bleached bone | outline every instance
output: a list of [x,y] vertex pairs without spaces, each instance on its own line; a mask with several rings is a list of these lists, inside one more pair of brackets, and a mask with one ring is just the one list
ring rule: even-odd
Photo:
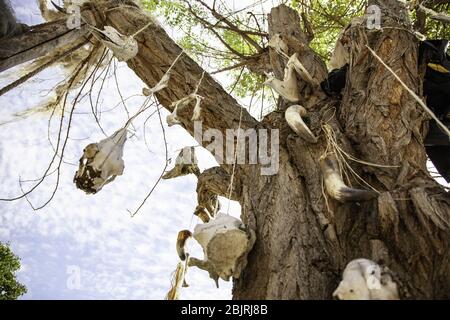
[[105,37],[99,40],[113,52],[114,56],[120,61],[127,61],[133,58],[137,55],[138,51],[138,44],[136,40],[131,36],[122,35],[120,32],[113,27],[109,26],[105,26],[103,30],[96,30],[100,33]]
[[297,79],[295,73],[295,67],[291,64],[286,66],[285,70],[284,79],[283,81],[277,79],[273,77],[269,77],[264,83],[272,88],[286,100],[292,102],[299,102],[300,98],[297,85]]
[[285,118],[288,124],[293,131],[301,137],[308,142],[313,143],[317,143],[317,138],[315,136],[304,122],[302,118],[308,114],[305,108],[299,105],[292,105],[286,110],[285,114]]
[[185,249],[186,243],[188,239],[192,237],[192,233],[188,230],[183,230],[179,232],[177,237],[176,248],[178,255],[183,262],[185,260],[187,255]]
[[204,254],[204,260],[200,260],[192,257],[189,258],[189,266],[196,266],[201,269],[208,271],[210,275],[215,281],[218,287],[218,278],[229,281],[230,277],[239,278],[242,271],[245,267],[247,263],[247,255],[252,248],[256,239],[253,229],[248,233],[244,231],[244,225],[240,220],[225,214],[219,213],[216,218],[208,223],[196,225],[193,236],[196,241],[202,246]]
[[270,38],[268,45],[268,46],[272,48],[278,53],[282,55],[287,55],[288,53],[288,47],[287,45],[282,38],[281,34],[279,33],[276,34]]
[[314,87],[316,87],[319,85],[317,81],[313,78],[306,68],[303,65],[298,58],[298,54],[294,53],[289,59],[287,64],[289,65],[293,65],[296,71],[303,80],[309,84]]
[[333,297],[343,300],[399,300],[397,286],[393,281],[386,268],[382,268],[376,263],[367,259],[357,259],[349,262],[344,271],[342,280],[337,288],[333,293]]
[[92,193],[94,194],[101,190],[104,185],[113,181],[117,175],[122,175],[124,170],[123,151],[124,145],[126,141],[126,127],[117,131],[111,136],[97,143],[89,144],[83,151],[83,155],[80,160],[79,169],[75,174],[74,181],[77,187],[87,193]]
[[170,73],[165,73],[158,83],[152,88],[143,88],[143,95],[146,96],[150,96],[159,91],[167,87],[170,79]]
[[196,100],[196,105],[193,112],[192,121],[197,120],[199,119],[201,111],[200,108],[200,104],[203,97],[200,96],[194,93],[172,103],[172,105],[174,108],[173,112],[169,116],[168,115],[166,120],[168,125],[171,126],[178,124],[181,124],[181,122],[178,118],[178,110],[182,109],[188,105],[193,101]]
[[197,165],[198,161],[195,154],[195,147],[184,147],[180,152],[176,159],[174,168],[169,171],[163,175],[162,179],[171,179],[182,176],[190,174],[194,174],[199,177],[200,173],[200,170]]
[[324,180],[326,190],[329,195],[334,199],[341,202],[358,201],[367,201],[375,198],[379,195],[373,191],[357,189],[348,187],[343,181],[339,172],[339,168],[336,160],[334,155],[328,155],[320,159],[320,166]]

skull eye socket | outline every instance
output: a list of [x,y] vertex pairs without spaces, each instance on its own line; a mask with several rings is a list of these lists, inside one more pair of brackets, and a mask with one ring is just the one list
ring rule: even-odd
[[352,289],[350,289],[350,293],[354,293],[354,290]]

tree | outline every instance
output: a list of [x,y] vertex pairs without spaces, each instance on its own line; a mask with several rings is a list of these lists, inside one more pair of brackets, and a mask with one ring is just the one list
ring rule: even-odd
[[[173,66],[168,87],[155,94],[159,103],[172,113],[174,107],[172,103],[194,92],[199,81],[204,77],[197,93],[204,98],[202,102],[203,132],[209,129],[280,129],[279,172],[271,176],[261,176],[261,165],[241,165],[221,164],[219,168],[207,169],[199,175],[199,189],[239,201],[242,207],[242,220],[256,235],[256,241],[241,277],[234,280],[233,298],[238,299],[329,299],[337,285],[343,268],[350,260],[363,257],[382,262],[395,272],[402,298],[429,299],[450,299],[450,253],[447,249],[450,243],[450,201],[448,192],[431,177],[426,168],[427,158],[423,143],[430,117],[387,68],[383,66],[370,49],[396,73],[407,87],[421,96],[422,75],[418,67],[418,41],[413,31],[409,8],[403,2],[394,0],[371,0],[368,4],[381,8],[381,30],[362,27],[351,27],[350,58],[346,86],[340,99],[326,96],[314,83],[320,83],[328,75],[324,59],[334,36],[351,21],[347,17],[338,19],[318,1],[293,1],[292,7],[281,5],[272,9],[268,17],[268,30],[263,30],[256,21],[256,28],[246,28],[244,21],[220,13],[219,5],[197,1],[144,2],[149,9],[165,8],[176,23],[182,23],[178,14],[182,12],[199,23],[223,44],[225,51],[218,59],[227,60],[226,71],[245,66],[248,77],[242,81],[237,73],[241,92],[251,95],[255,91],[260,91],[266,72],[272,72],[279,79],[283,78],[286,60],[266,43],[278,33],[287,44],[289,56],[295,53],[313,79],[312,84],[298,78],[299,102],[308,110],[309,126],[318,139],[317,143],[310,143],[292,132],[284,118],[284,111],[292,104],[280,98],[275,109],[259,121],[246,110],[188,55],[183,54]],[[123,34],[132,34],[148,24],[135,38],[139,46],[138,54],[126,64],[150,87],[154,87],[177,58],[182,50],[157,23],[149,24],[149,17],[132,1],[99,1],[87,2],[82,8],[84,21],[99,28],[109,24]],[[0,66],[17,64],[51,52],[49,41],[60,44],[64,50],[72,50],[87,38],[92,43],[85,58],[81,60],[65,90],[69,89],[80,70],[96,67],[92,56],[101,56],[103,47],[89,32],[85,25],[78,31],[64,30],[65,18],[38,27],[16,37],[0,40],[0,46],[10,50],[0,61]],[[323,177],[319,159],[329,152],[334,153],[349,174],[349,182],[354,185],[366,183],[376,190],[376,198],[366,201],[338,202],[324,192]],[[314,26],[325,21],[331,23],[330,34],[316,42]],[[190,107],[179,113],[181,123],[190,134],[194,136],[194,126],[190,118]],[[422,31],[436,32],[435,27],[424,26],[424,16],[417,7],[417,23]],[[38,29],[51,26],[56,30],[43,41],[35,35]],[[183,39],[193,52],[202,54],[206,45]],[[338,10],[338,14],[353,7],[352,16],[364,12],[365,2]],[[227,188],[232,175],[234,183],[231,194]],[[435,8],[441,8],[442,1],[431,1]],[[199,194],[199,206],[205,200]]]
[[27,292],[27,290],[25,286],[19,283],[16,279],[15,272],[20,269],[20,260],[11,250],[7,244],[5,245],[0,242],[0,300],[11,300],[16,299]]

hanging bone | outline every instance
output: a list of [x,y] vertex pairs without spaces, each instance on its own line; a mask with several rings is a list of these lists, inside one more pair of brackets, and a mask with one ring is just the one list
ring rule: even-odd
[[343,30],[342,30],[338,36],[338,40],[336,42],[335,48],[331,56],[329,63],[329,70],[334,70],[342,68],[346,64],[350,63],[350,49],[351,45],[356,45],[352,41],[351,33],[353,28],[358,27],[364,24],[365,17],[356,17],[351,20],[349,25]]
[[75,173],[74,181],[77,187],[89,194],[94,194],[101,190],[104,185],[113,181],[117,175],[122,175],[124,170],[123,151],[124,145],[126,141],[126,129],[124,128],[117,131],[111,136],[97,143],[89,144],[83,151],[83,155],[79,162],[79,170]]
[[379,195],[376,192],[367,190],[362,190],[348,187],[343,181],[341,176],[339,172],[339,167],[336,160],[334,155],[328,155],[319,160],[320,166],[324,180],[326,190],[329,195],[334,199],[341,202],[360,201],[367,201],[375,198]]
[[178,255],[183,262],[186,259],[187,255],[185,248],[187,240],[192,237],[192,233],[188,230],[183,230],[179,232],[177,238],[176,248]]
[[290,102],[299,102],[300,98],[297,85],[297,79],[295,73],[296,73],[293,64],[288,64],[285,69],[284,80],[282,81],[277,79],[273,77],[269,77],[264,83],[272,88],[286,100]]
[[114,28],[110,26],[105,26],[103,30],[97,30],[97,32],[101,34],[100,40],[103,44],[112,51],[115,57],[120,61],[127,61],[133,58],[137,55],[138,51],[138,44],[134,37],[130,36],[122,35],[119,31]]
[[305,108],[299,105],[293,105],[288,108],[285,113],[285,117],[288,124],[293,131],[298,135],[308,142],[313,143],[317,143],[317,138],[311,131],[305,123],[302,117],[306,116],[307,112]]
[[190,174],[194,174],[198,177],[200,174],[200,170],[197,164],[198,162],[195,153],[195,147],[184,147],[180,152],[176,159],[174,168],[169,171],[163,175],[162,179],[171,179],[182,176]]
[[379,265],[372,261],[367,259],[357,259],[350,262],[346,267],[343,273],[343,278],[338,287],[332,295],[340,300],[399,300],[397,285],[392,279],[389,269],[380,267]]
[[247,263],[247,255],[252,248],[256,238],[255,234],[251,229],[249,233],[246,232],[243,224],[240,220],[228,215],[219,213],[215,219],[205,224],[200,224],[195,227],[193,238],[202,246],[204,253],[204,260],[200,260],[192,257],[189,258],[189,266],[196,266],[201,269],[208,271],[211,278],[215,280],[217,287],[219,278],[229,282],[229,277],[239,278],[242,271],[245,267]]
[[290,65],[294,66],[295,71],[298,73],[302,80],[311,85],[313,88],[318,87],[318,83],[311,75],[308,71],[303,65],[298,58],[298,54],[294,53],[289,59],[288,61],[288,65]]

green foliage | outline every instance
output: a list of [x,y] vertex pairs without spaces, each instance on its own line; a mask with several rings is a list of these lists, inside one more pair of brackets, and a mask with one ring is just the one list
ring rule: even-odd
[[11,250],[7,244],[5,245],[0,242],[0,300],[11,300],[16,299],[20,296],[26,293],[26,287],[18,282],[16,279],[15,272],[20,269],[20,260]]

